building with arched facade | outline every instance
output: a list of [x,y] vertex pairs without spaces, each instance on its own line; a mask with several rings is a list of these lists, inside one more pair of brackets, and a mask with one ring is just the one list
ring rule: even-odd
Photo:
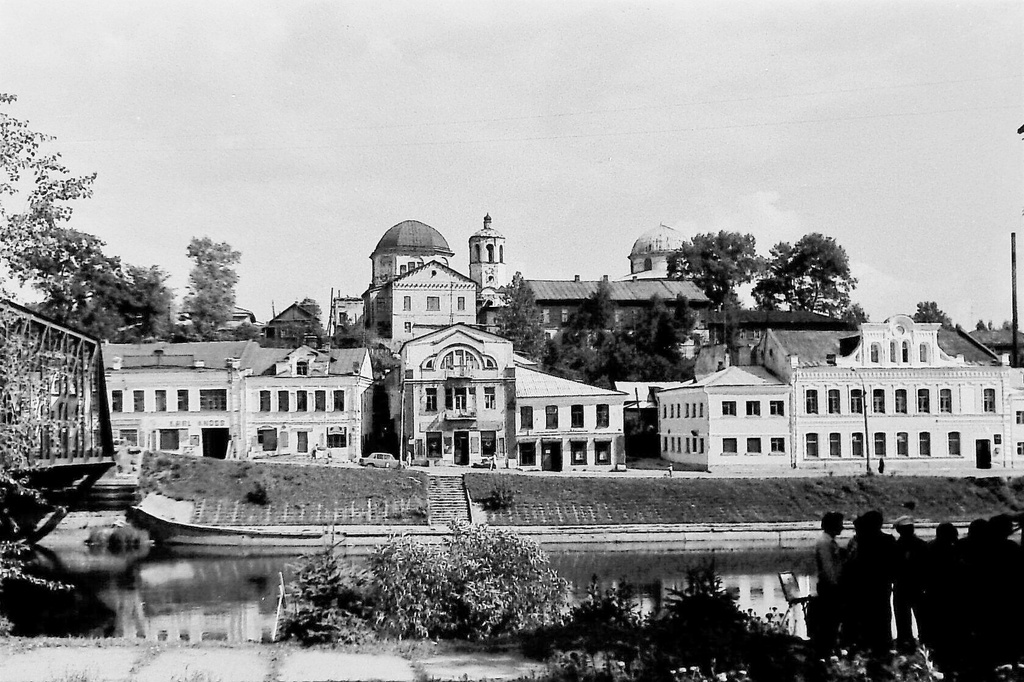
[[481,302],[494,303],[500,299],[499,289],[508,283],[505,261],[505,237],[491,226],[491,218],[488,213],[484,219],[482,228],[469,238],[470,265],[470,278],[479,285]]
[[626,280],[637,279],[667,279],[669,275],[669,260],[673,253],[681,247],[684,241],[683,236],[673,228],[660,224],[659,226],[644,233],[635,241],[629,255],[630,265],[630,274],[620,279]]

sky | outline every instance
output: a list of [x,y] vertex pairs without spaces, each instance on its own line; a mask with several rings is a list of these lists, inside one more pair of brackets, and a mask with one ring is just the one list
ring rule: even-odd
[[388,227],[411,218],[438,228],[455,252],[454,267],[468,274],[468,239],[488,212],[505,238],[509,272],[537,279],[621,277],[629,271],[628,254],[636,237],[663,222],[687,236],[725,229],[754,234],[760,252],[815,231],[834,237],[846,250],[859,283],[853,295],[874,321],[915,310],[917,301],[934,300],[960,324],[1011,317],[1010,234],[1020,230],[1024,205],[1024,143],[1016,132],[1024,122],[1024,3],[993,1],[545,2],[344,2],[0,0],[0,89],[19,98],[6,112],[57,138],[51,144],[76,174],[98,173],[94,196],[76,205],[71,226],[98,236],[127,263],[164,268],[178,297],[187,292],[187,245],[194,235],[227,242],[242,253],[236,302],[265,320],[299,298],[314,297],[327,310],[331,291],[360,296],[370,282],[370,253]]

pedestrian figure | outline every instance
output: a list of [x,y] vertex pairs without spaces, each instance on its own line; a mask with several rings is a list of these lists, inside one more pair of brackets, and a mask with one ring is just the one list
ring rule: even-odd
[[1009,515],[1001,514],[989,519],[988,526],[990,543],[989,574],[990,584],[998,598],[991,601],[992,609],[989,616],[997,624],[992,630],[994,663],[998,665],[1017,661],[1020,648],[1020,633],[1019,616],[1022,605],[1022,591],[1020,585],[1022,566],[1020,546],[1009,537],[1015,532],[1014,522]]
[[960,540],[958,544],[963,561],[964,619],[962,662],[975,664],[980,669],[991,669],[994,656],[992,641],[993,624],[991,618],[994,609],[992,603],[998,596],[988,575],[992,552],[987,519],[976,519],[970,523],[966,537]]
[[880,458],[879,460],[878,471],[879,475],[884,474],[885,466],[884,458]]
[[892,619],[891,602],[895,556],[895,539],[882,531],[884,520],[881,513],[875,510],[864,513],[854,521],[855,535],[847,547],[847,556],[840,582],[846,605],[843,623],[844,639],[856,647],[879,653],[888,651],[892,644]]
[[924,577],[927,543],[915,534],[915,524],[911,516],[902,516],[896,520],[894,527],[898,535],[896,542],[896,562],[894,575],[893,600],[896,624],[897,645],[913,650],[916,642],[913,633],[912,619],[916,619],[920,635],[922,616],[922,606],[924,587]]
[[844,553],[836,539],[843,531],[844,515],[831,510],[823,516],[821,523],[822,532],[814,547],[817,572],[816,598],[811,601],[808,621],[808,633],[820,656],[826,656],[837,647],[841,616],[843,606],[840,582]]

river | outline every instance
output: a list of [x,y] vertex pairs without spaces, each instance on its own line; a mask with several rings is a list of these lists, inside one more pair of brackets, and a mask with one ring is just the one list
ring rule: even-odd
[[[269,641],[273,630],[280,580],[292,577],[298,557],[222,556],[197,556],[157,549],[118,555],[76,544],[63,543],[43,549],[36,559],[50,574],[77,589],[51,596],[28,588],[19,593],[13,618],[23,634],[137,638],[154,641]],[[793,571],[804,591],[811,589],[813,564],[810,552],[771,551],[699,553],[679,551],[618,551],[604,550],[550,552],[552,566],[570,583],[574,598],[582,597],[595,574],[604,589],[623,579],[634,585],[644,612],[655,611],[672,592],[685,588],[687,570],[712,561],[726,588],[736,594],[740,608],[763,615],[775,608],[785,613],[787,605],[780,586],[779,572]]]

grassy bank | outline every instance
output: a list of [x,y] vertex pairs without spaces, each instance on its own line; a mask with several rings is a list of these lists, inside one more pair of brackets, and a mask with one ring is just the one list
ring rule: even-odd
[[215,460],[166,454],[152,454],[145,457],[140,477],[140,487],[143,493],[157,492],[171,498],[197,502],[195,522],[216,525],[281,524],[301,525],[325,523],[378,524],[425,524],[427,505],[426,475],[421,472],[258,463]]
[[922,521],[966,521],[999,513],[1024,509],[1024,479],[978,478],[896,477],[876,476],[758,479],[575,478],[481,473],[467,473],[465,480],[472,498],[478,501],[503,497],[508,503],[489,512],[489,522],[495,525],[582,525],[664,523],[737,523],[818,521],[826,510],[839,510],[851,518],[868,509],[879,509],[890,519],[909,512]]

